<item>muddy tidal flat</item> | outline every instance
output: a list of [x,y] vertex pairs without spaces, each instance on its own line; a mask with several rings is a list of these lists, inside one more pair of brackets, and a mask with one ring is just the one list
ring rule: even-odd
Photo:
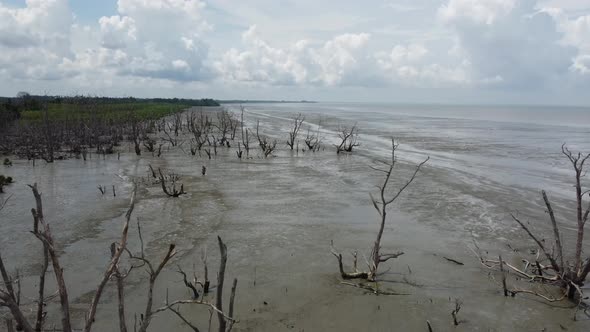
[[[202,255],[206,252],[212,281],[218,264],[217,235],[228,245],[227,281],[238,278],[234,331],[428,331],[427,320],[435,331],[590,331],[590,318],[580,314],[575,322],[570,302],[549,303],[526,294],[504,298],[497,274],[483,267],[472,251],[474,241],[492,256],[503,255],[518,262],[520,255],[535,246],[509,217],[516,211],[541,233],[551,230],[540,193],[544,188],[553,199],[566,242],[575,238],[573,175],[559,148],[566,141],[572,150],[590,153],[590,112],[566,108],[557,120],[538,115],[546,109],[502,109],[333,104],[246,105],[245,127],[253,129],[259,120],[261,132],[278,141],[274,154],[266,159],[254,142],[249,158],[236,158],[239,135],[209,159],[205,153],[189,153],[190,133],[181,134],[182,145],[163,147],[160,158],[146,152],[137,157],[129,145],[119,147],[120,155],[92,155],[85,161],[73,158],[50,163],[13,159],[13,166],[0,166],[0,172],[16,179],[3,196],[12,195],[0,215],[0,249],[8,270],[22,273],[23,299],[33,300],[42,251],[39,241],[31,235],[33,196],[26,184],[37,183],[44,199],[44,211],[58,246],[76,322],[84,322],[83,314],[110,257],[110,244],[118,240],[134,182],[140,182],[130,230],[129,249],[136,252],[140,246],[136,225],[140,224],[147,257],[159,260],[172,242],[179,250],[158,280],[154,301],[160,307],[167,296],[172,300],[189,296],[176,267],[202,274]],[[363,255],[368,256],[380,222],[369,196],[383,180],[382,174],[369,168],[389,156],[391,135],[399,142],[398,161],[391,183],[393,189],[403,185],[419,161],[431,157],[410,187],[390,208],[382,244],[389,251],[404,251],[403,255],[382,265],[379,286],[398,295],[379,295],[341,282],[336,259],[331,253],[332,242],[350,264],[353,251],[359,252],[359,266],[365,266]],[[127,317],[130,327],[145,305],[147,272],[138,268],[126,280]],[[110,282],[98,310],[95,332],[118,330],[116,287]],[[187,193],[175,199],[164,194],[158,184],[150,183],[148,165],[177,173]],[[351,153],[335,154],[338,127],[358,124],[360,145]],[[150,331],[192,331],[169,311],[154,317]],[[292,114],[305,114],[298,152],[290,150],[286,144]],[[205,331],[210,314],[204,307],[194,306],[181,310]],[[323,145],[318,152],[301,151],[307,130],[320,133]],[[49,326],[59,326],[58,300],[48,307]],[[457,300],[463,302],[455,327],[451,313]],[[56,292],[52,277],[47,294]],[[227,105],[228,109],[239,116],[239,108]],[[96,187],[105,186],[108,190],[103,196]],[[110,191],[115,186],[116,198]]]

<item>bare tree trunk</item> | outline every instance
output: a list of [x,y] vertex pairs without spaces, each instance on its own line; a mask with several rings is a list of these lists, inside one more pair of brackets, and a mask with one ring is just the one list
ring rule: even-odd
[[18,305],[10,295],[0,290],[0,306],[4,306],[8,307],[11,313],[17,322],[17,323],[22,329],[22,331],[29,332],[35,332],[31,326],[20,309]]
[[[224,284],[225,270],[227,259],[227,247],[218,235],[218,241],[221,257],[219,270],[218,275],[218,280],[216,300],[216,306],[221,312],[223,309],[223,290]],[[227,323],[223,313],[218,311],[219,332],[226,332]]]
[[90,306],[86,315],[86,323],[84,328],[84,332],[89,332],[93,324],[98,304],[99,301],[105,286],[111,276],[115,271],[120,258],[126,247],[127,241],[130,218],[134,208],[136,193],[135,187],[131,197],[131,201],[128,209],[125,215],[125,220],[123,227],[121,238],[118,248],[115,248],[115,252],[102,278],[92,299]]
[[11,319],[6,318],[5,320],[7,328],[7,332],[15,332],[13,323]]
[[116,281],[117,285],[118,305],[118,312],[119,320],[120,332],[127,332],[126,320],[125,315],[125,309],[124,286],[124,279],[117,270]]
[[[32,209],[32,213],[35,220],[33,233],[46,245],[52,264],[58,289],[62,314],[62,327],[64,332],[71,332],[72,330],[70,316],[70,310],[67,289],[63,272],[63,269],[60,264],[58,256],[55,250],[49,225],[45,223],[42,211],[42,204],[41,195],[38,190],[36,183],[31,187],[36,201],[36,209]],[[38,226],[40,225],[45,229],[41,232],[39,231]]]
[[42,269],[39,276],[38,302],[37,305],[37,313],[35,327],[35,331],[40,332],[43,330],[44,320],[44,311],[45,301],[44,297],[45,283],[45,278],[48,267],[49,260],[49,256],[47,246],[43,243],[43,262]]

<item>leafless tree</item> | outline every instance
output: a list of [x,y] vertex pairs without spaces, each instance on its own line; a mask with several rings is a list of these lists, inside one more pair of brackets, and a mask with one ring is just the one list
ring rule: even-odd
[[47,105],[45,103],[42,107],[43,115],[43,130],[45,145],[45,149],[44,153],[41,157],[48,163],[53,163],[55,158],[55,149],[57,144],[55,139],[56,129],[53,122],[50,119],[48,113]]
[[277,142],[276,140],[271,141],[268,137],[259,133],[259,121],[257,121],[256,130],[256,136],[260,147],[263,153],[265,158],[272,154],[275,148],[276,148]]
[[[562,147],[562,153],[569,161],[574,171],[576,234],[576,238],[573,257],[566,259],[564,253],[570,252],[563,242],[555,213],[546,192],[541,192],[546,209],[552,228],[553,241],[549,242],[533,233],[527,224],[519,216],[512,214],[512,218],[538,247],[537,256],[532,259],[523,259],[524,267],[516,266],[500,258],[496,260],[486,258],[475,242],[473,250],[483,265],[489,268],[499,268],[502,274],[504,294],[514,296],[520,293],[536,295],[550,302],[560,301],[566,298],[577,303],[579,308],[584,298],[583,287],[590,272],[590,256],[583,256],[585,226],[590,213],[590,202],[584,202],[584,196],[590,195],[590,191],[583,188],[582,180],[585,174],[584,166],[586,161],[590,158],[590,154],[572,153],[564,143]],[[504,266],[517,275],[528,280],[556,286],[562,289],[562,296],[552,296],[550,292],[546,292],[529,289],[509,288],[506,281]]]
[[293,126],[290,131],[289,134],[289,139],[287,140],[287,144],[293,151],[297,137],[305,118],[300,112],[297,116],[293,117]]
[[[95,322],[96,311],[102,294],[109,280],[114,279],[117,283],[119,326],[121,332],[127,332],[125,313],[124,281],[131,271],[140,267],[145,267],[149,275],[146,306],[141,320],[134,330],[143,332],[147,330],[154,315],[166,311],[171,311],[196,332],[200,330],[181,314],[178,307],[182,305],[201,305],[207,307],[218,315],[220,332],[229,332],[237,321],[234,317],[234,302],[237,283],[235,278],[231,290],[228,311],[224,311],[223,300],[224,277],[227,259],[227,248],[219,236],[218,240],[221,256],[221,261],[218,274],[217,295],[214,303],[200,299],[195,295],[190,299],[181,299],[170,302],[167,296],[164,306],[154,308],[154,300],[153,295],[158,276],[176,254],[175,245],[171,244],[164,256],[158,264],[154,264],[145,255],[143,239],[139,222],[138,229],[141,250],[139,254],[133,254],[127,247],[130,218],[134,208],[136,191],[134,189],[129,207],[126,213],[120,240],[111,245],[111,259],[97,286],[84,317],[84,328],[75,330],[90,332]],[[43,243],[44,261],[39,281],[39,295],[35,310],[23,308],[20,299],[20,277],[13,278],[8,273],[0,254],[0,272],[4,287],[0,289],[0,307],[8,307],[16,324],[16,331],[35,332],[45,331],[44,327],[46,318],[45,308],[50,298],[45,295],[45,275],[51,262],[59,294],[62,319],[61,331],[74,331],[71,321],[70,306],[63,268],[60,263],[48,222],[44,219],[41,195],[36,184],[31,186],[36,202],[36,208],[32,209],[33,221],[33,234]],[[129,268],[122,269],[119,263],[125,251],[133,263]],[[15,331],[13,321],[6,319],[7,331]],[[27,318],[29,311],[35,312],[35,320],[34,325]],[[5,205],[6,199],[0,206],[0,212]],[[208,289],[208,283],[203,288]]]
[[106,191],[106,187],[102,185],[98,185],[97,187],[98,189],[101,193],[101,195],[104,195]]
[[181,113],[175,113],[173,117],[174,131],[175,136],[177,137],[179,136],[179,132],[181,132],[183,127],[182,123],[182,118]]
[[169,173],[165,177],[160,168],[158,169],[159,177],[159,181],[161,185],[163,191],[167,196],[172,197],[178,197],[186,193],[184,190],[184,185],[180,183],[180,189],[177,189],[177,181],[179,181],[180,177],[173,173]]
[[462,301],[459,299],[455,299],[454,305],[454,309],[452,310],[451,315],[452,316],[454,325],[457,326],[459,325],[460,321],[458,318],[458,315],[460,310],[462,306]]
[[154,153],[155,149],[156,140],[153,140],[155,139],[148,137],[147,134],[143,141],[143,144],[145,148],[146,148],[148,152]]
[[[166,128],[164,128],[164,132],[165,136],[161,138],[163,139],[161,140],[168,142],[170,145],[174,147],[178,145],[179,143],[179,139],[177,135],[171,135],[172,130],[166,130]],[[176,134],[177,131],[176,126],[174,130]]]
[[315,133],[311,131],[311,128],[312,127],[308,128],[307,134],[305,139],[305,143],[307,146],[309,151],[314,152],[319,151],[321,144],[320,130],[321,124],[321,118],[318,124],[317,130]]
[[141,134],[142,130],[140,122],[136,119],[132,120],[132,133],[131,131],[132,139],[134,146],[135,152],[137,156],[140,156],[141,154],[140,141],[141,143]]
[[358,139],[358,128],[356,124],[351,127],[352,128],[342,127],[340,128],[338,136],[341,141],[339,145],[335,145],[337,149],[337,154],[344,152],[352,152],[354,147],[359,146]]
[[232,113],[230,113],[230,139],[233,141],[235,138],[239,122],[236,118],[236,116]]
[[[0,261],[0,269],[6,290],[0,289],[0,306],[8,307],[17,323],[18,328],[27,332],[42,331],[45,317],[44,308],[46,301],[44,293],[45,287],[45,276],[49,262],[51,262],[55,276],[59,295],[62,317],[62,331],[72,331],[68,294],[63,272],[49,225],[44,218],[41,195],[36,184],[31,186],[36,202],[36,208],[32,209],[33,221],[33,234],[43,243],[44,261],[40,277],[36,319],[34,327],[27,319],[21,307],[16,294],[12,286],[13,281],[6,272],[1,257]],[[90,330],[93,323],[97,305],[107,282],[113,273],[127,242],[128,227],[135,200],[135,191],[132,196],[130,206],[127,212],[117,252],[112,258],[92,298],[91,303],[86,313],[86,322],[83,330],[86,332]]]
[[193,143],[198,151],[200,151],[205,143],[206,143],[209,136],[211,130],[212,124],[211,120],[207,116],[200,112],[196,118],[192,112],[190,123],[190,130],[193,135],[194,140]]
[[[250,157],[249,156],[250,146],[250,141],[251,135],[249,135],[249,129],[244,127],[244,113],[245,109],[241,105],[241,122],[240,120],[241,128],[241,134],[242,142],[241,142],[246,152],[246,158]],[[242,155],[241,151],[238,152],[238,156],[241,160],[242,156]]]
[[388,162],[381,162],[386,167],[384,168],[370,166],[373,170],[384,173],[384,180],[382,185],[378,186],[379,190],[379,195],[377,199],[370,193],[371,200],[380,217],[379,229],[371,251],[368,263],[368,271],[357,271],[357,254],[353,255],[354,259],[353,266],[355,272],[345,272],[342,260],[342,255],[335,250],[332,245],[332,254],[337,258],[339,266],[340,274],[343,279],[365,279],[371,281],[375,281],[377,277],[380,264],[385,262],[390,259],[399,257],[404,252],[384,253],[381,252],[381,242],[387,219],[387,207],[397,199],[414,180],[424,164],[429,160],[429,157],[417,165],[409,180],[395,192],[392,196],[388,196],[388,192],[387,188],[394,170],[397,161],[395,153],[398,146],[392,138],[392,149],[391,160]]
[[[228,136],[230,136],[232,140],[234,135],[235,137],[235,126],[233,117],[232,113],[231,113],[224,109],[216,113],[217,120],[215,126],[220,136],[219,142],[222,146],[228,143]],[[232,131],[234,132],[232,137]]]

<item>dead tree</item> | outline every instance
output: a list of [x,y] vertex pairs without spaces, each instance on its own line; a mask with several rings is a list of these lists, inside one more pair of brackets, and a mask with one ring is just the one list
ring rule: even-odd
[[238,121],[233,113],[230,113],[230,139],[233,141],[235,138],[239,121]]
[[293,119],[293,126],[289,133],[289,139],[287,140],[287,144],[290,148],[292,151],[294,148],[296,139],[297,139],[298,134],[305,119],[305,117],[300,113],[295,117]]
[[176,133],[178,129],[176,128],[178,127],[174,127],[174,129],[170,128],[167,131],[165,127],[164,128],[164,133],[166,136],[167,137],[162,137],[162,140],[168,142],[173,147],[177,146],[179,144],[179,140],[177,135],[175,134],[174,136],[171,135],[171,131],[174,130],[175,132]]
[[175,136],[178,136],[180,131],[182,131],[182,120],[181,113],[175,113],[173,118],[174,128],[174,132]]
[[48,163],[53,163],[55,158],[55,150],[56,146],[55,133],[56,129],[53,123],[50,121],[48,113],[48,107],[45,103],[42,107],[43,111],[43,129],[45,145],[45,149],[44,153],[41,157]]
[[132,121],[132,133],[131,131],[132,136],[132,140],[134,144],[134,147],[136,155],[139,156],[141,155],[141,150],[140,146],[141,140],[141,125],[138,120],[134,119]]
[[238,146],[238,151],[237,149],[236,154],[238,158],[238,159],[242,159],[243,151],[242,152],[241,147],[239,143]]
[[146,148],[148,152],[154,153],[155,149],[156,140],[153,140],[155,139],[149,137],[146,135],[143,141],[143,144],[145,148]]
[[257,121],[256,130],[256,135],[259,145],[263,153],[265,158],[266,158],[273,153],[274,149],[276,148],[277,142],[276,140],[270,141],[270,140],[267,136],[259,134],[259,121]]
[[106,191],[106,187],[101,185],[100,185],[96,187],[98,188],[98,189],[101,193],[101,195],[104,195]]
[[357,141],[358,139],[358,129],[355,123],[351,128],[344,127],[340,128],[338,136],[341,141],[339,145],[335,145],[337,149],[337,154],[340,154],[342,152],[352,152],[353,148],[360,145]]
[[[95,315],[102,294],[109,280],[114,279],[117,285],[119,324],[120,331],[127,332],[125,316],[124,285],[125,279],[134,268],[145,267],[149,275],[146,306],[139,323],[139,329],[133,329],[143,332],[147,330],[154,315],[166,311],[171,311],[196,332],[200,330],[181,314],[178,307],[182,305],[202,305],[208,307],[212,313],[218,313],[219,332],[229,332],[237,321],[234,317],[234,305],[237,283],[237,279],[234,279],[230,295],[228,310],[224,312],[223,301],[224,280],[227,258],[227,247],[218,236],[221,259],[218,275],[217,296],[214,303],[199,299],[195,295],[190,299],[182,299],[169,302],[167,297],[163,306],[154,308],[154,301],[153,294],[158,277],[176,253],[175,245],[171,244],[161,261],[156,265],[146,258],[140,225],[138,221],[138,229],[141,250],[139,255],[132,254],[127,247],[127,243],[130,218],[134,208],[136,191],[134,188],[129,208],[126,213],[120,240],[111,245],[111,259],[101,279],[86,311],[83,329],[75,329],[86,332],[90,332],[95,320]],[[73,331],[66,284],[49,225],[44,219],[41,195],[34,184],[31,188],[36,200],[36,208],[32,209],[33,219],[33,234],[42,242],[45,255],[44,265],[41,272],[39,286],[39,296],[36,308],[36,319],[34,327],[25,313],[32,310],[21,308],[20,297],[20,279],[18,275],[14,278],[9,275],[0,254],[0,272],[4,288],[0,288],[0,307],[5,307],[9,309],[16,324],[16,331],[34,332],[47,331],[44,327],[45,317],[45,307],[49,299],[44,293],[45,287],[45,275],[51,262],[56,279],[62,314],[62,326],[61,331]],[[122,270],[119,264],[125,251],[131,260],[138,263]],[[205,282],[203,286],[204,292],[208,292],[207,266],[205,257]],[[12,320],[7,320],[7,331],[14,331],[15,327]],[[0,212],[4,207],[7,199],[0,204]]]
[[[33,217],[33,228],[32,232],[43,244],[44,260],[39,282],[39,294],[36,312],[35,327],[28,321],[20,305],[18,294],[12,286],[13,280],[6,272],[0,255],[0,270],[6,290],[0,289],[0,306],[8,307],[17,323],[17,329],[28,332],[43,331],[45,316],[44,308],[47,301],[44,293],[45,289],[45,275],[50,262],[55,276],[60,302],[62,331],[72,332],[72,328],[68,293],[64,275],[49,224],[45,221],[43,211],[41,194],[38,190],[37,184],[30,186],[36,201],[36,207],[31,210]],[[89,332],[93,324],[97,307],[105,286],[112,275],[126,245],[129,224],[135,201],[135,191],[134,189],[129,208],[126,213],[120,240],[115,253],[112,257],[97,287],[85,316],[86,320],[83,331]]]
[[216,113],[217,120],[215,126],[220,135],[219,142],[221,146],[225,145],[228,139],[228,135],[230,134],[232,123],[232,119],[231,114],[226,110],[224,109]]
[[[250,157],[249,156],[250,146],[250,137],[248,128],[244,128],[244,111],[245,111],[244,107],[241,107],[241,123],[240,121],[241,127],[241,134],[242,142],[241,142],[246,152],[246,158]],[[241,160],[242,156],[242,152],[240,151],[239,151],[238,156]]]
[[455,299],[454,305],[454,309],[452,310],[451,315],[452,316],[454,325],[457,326],[460,324],[460,320],[458,319],[458,315],[462,305],[462,301],[459,299]]
[[189,147],[191,155],[195,156],[198,150],[197,151],[197,147],[195,143],[194,139],[191,139],[190,141],[190,145]]
[[549,242],[533,233],[527,224],[516,215],[512,214],[511,217],[538,247],[537,256],[531,259],[523,259],[524,267],[514,265],[501,259],[497,260],[488,259],[482,255],[481,251],[475,242],[473,251],[479,258],[482,264],[489,268],[500,268],[503,274],[504,266],[520,277],[536,282],[557,286],[563,291],[561,296],[553,296],[548,292],[542,292],[534,290],[514,288],[509,289],[503,276],[504,294],[514,296],[520,293],[535,295],[551,302],[559,301],[567,298],[576,303],[580,307],[584,298],[582,289],[590,272],[590,255],[583,257],[584,237],[585,226],[590,213],[590,202],[584,203],[584,196],[590,196],[590,191],[583,188],[582,179],[585,174],[584,164],[590,158],[590,154],[573,153],[563,144],[562,153],[569,161],[574,171],[576,234],[576,238],[573,257],[567,258],[563,255],[570,251],[562,241],[560,230],[555,213],[546,192],[541,192],[546,209],[551,224],[553,241]]
[[368,271],[357,271],[357,254],[353,255],[354,259],[353,264],[354,272],[345,272],[342,260],[342,255],[335,250],[332,245],[332,253],[337,259],[341,276],[344,279],[365,279],[369,281],[376,281],[379,265],[393,258],[403,255],[402,251],[391,253],[381,253],[381,242],[387,219],[387,207],[395,201],[414,180],[422,167],[429,159],[429,156],[422,162],[417,165],[413,173],[403,186],[398,189],[392,196],[388,196],[388,192],[387,188],[397,161],[395,153],[398,146],[392,138],[392,149],[391,160],[388,162],[382,162],[386,168],[375,167],[371,166],[372,169],[385,174],[383,184],[379,186],[379,195],[377,199],[370,193],[371,200],[380,217],[379,229],[371,251],[368,263]]
[[[158,169],[159,175],[159,181],[161,185],[163,191],[167,196],[172,197],[178,197],[186,193],[184,190],[183,184],[180,184],[180,190],[177,189],[176,184],[180,178],[177,174],[169,173],[168,175],[164,176],[161,170],[162,169]],[[170,185],[167,183],[170,182]]]
[[199,152],[207,141],[208,137],[211,130],[212,124],[209,118],[201,112],[197,117],[191,114],[190,127],[190,131],[193,135],[194,141],[194,145]]
[[[153,307],[153,295],[156,282],[161,272],[171,259],[176,253],[174,244],[170,245],[167,253],[157,266],[145,257],[143,246],[143,241],[141,235],[141,229],[138,223],[138,230],[140,235],[141,247],[140,255],[135,255],[128,252],[131,259],[141,262],[142,266],[146,266],[149,277],[149,281],[146,306],[138,329],[139,332],[146,332],[153,317],[157,314],[166,311],[171,311],[194,331],[200,330],[192,323],[180,312],[179,307],[183,305],[203,305],[209,307],[211,311],[217,313],[218,319],[218,332],[230,332],[237,320],[233,317],[234,306],[234,302],[237,284],[237,279],[234,279],[230,295],[230,301],[227,313],[223,309],[223,294],[224,282],[227,258],[227,247],[218,235],[218,241],[221,257],[218,273],[217,295],[214,303],[209,302],[199,298],[196,277],[194,282],[189,282],[184,271],[179,267],[178,272],[182,275],[185,286],[191,290],[192,298],[170,301],[167,297],[163,306],[156,308]],[[204,292],[208,291],[208,283],[205,278],[207,284],[201,284]]]
[[318,124],[317,130],[315,133],[311,132],[311,128],[312,127],[308,128],[307,134],[305,139],[305,143],[307,146],[309,151],[314,152],[319,151],[321,144],[320,130],[321,124],[321,118]]

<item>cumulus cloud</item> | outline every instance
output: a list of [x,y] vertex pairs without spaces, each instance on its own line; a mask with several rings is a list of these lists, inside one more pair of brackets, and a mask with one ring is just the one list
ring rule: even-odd
[[471,64],[474,81],[499,83],[506,88],[535,88],[550,87],[565,79],[572,59],[575,54],[573,49],[561,44],[563,35],[557,29],[555,21],[548,13],[535,9],[535,2],[527,0],[493,0],[487,1],[465,0],[451,0],[440,8],[438,14],[440,19],[457,33],[458,45]]
[[470,80],[468,71],[469,62],[460,62],[454,65],[444,65],[436,62],[439,58],[437,55],[429,56],[429,51],[424,45],[418,44],[411,44],[409,45],[397,45],[389,52],[380,52],[376,54],[377,65],[384,75],[398,84],[432,86],[449,83],[456,84],[467,84]]
[[113,49],[125,48],[127,44],[137,40],[136,33],[137,29],[133,18],[127,16],[123,17],[119,16],[112,16],[110,17],[101,17],[99,20],[100,29],[102,36],[102,46],[106,48]]
[[72,16],[66,0],[26,0],[26,8],[9,8],[0,3],[0,70],[7,76],[20,79],[28,79],[51,80],[73,75],[73,73],[63,70],[63,60],[72,55],[69,36],[72,22]]
[[[590,14],[561,6],[564,0],[446,0],[429,8],[424,2],[406,1],[380,1],[374,6],[364,6],[366,17],[359,17],[359,5],[351,2],[341,6],[342,16],[338,13],[333,16],[347,22],[334,27],[323,20],[307,20],[301,13],[314,2],[304,1],[290,7],[296,14],[275,15],[280,6],[247,10],[238,21],[226,7],[214,2],[208,8],[203,0],[118,0],[115,13],[82,22],[77,20],[65,0],[27,0],[23,8],[6,5],[0,0],[0,77],[7,87],[13,82],[27,83],[54,80],[76,87],[129,82],[170,88],[202,83],[221,86],[229,82],[246,82],[249,88],[277,86],[310,91],[309,87],[334,91],[342,87],[353,89],[361,87],[440,87],[461,89],[469,87],[508,91],[548,91],[568,85],[566,89],[590,83]],[[297,15],[297,28],[280,28]],[[384,30],[392,18],[396,16],[396,25]],[[222,23],[214,30],[209,20]],[[334,6],[335,2],[323,6]]]
[[438,13],[441,18],[446,21],[465,20],[472,21],[476,23],[484,23],[491,26],[498,18],[509,14],[515,5],[516,0],[451,0],[446,4],[442,5],[439,9]]
[[203,1],[195,0],[118,0],[118,15],[100,18],[101,47],[113,50],[113,52],[101,50],[97,52],[87,51],[80,60],[87,61],[87,57],[95,55],[102,58],[110,56],[116,57],[110,60],[96,59],[91,62],[106,63],[120,75],[128,75],[159,79],[167,79],[175,81],[196,81],[205,79],[210,75],[204,63],[208,53],[208,46],[203,40],[201,35],[211,28],[201,15],[205,5]]
[[332,39],[318,45],[306,40],[300,40],[285,48],[280,48],[271,46],[259,36],[255,26],[251,26],[242,36],[244,50],[231,49],[222,55],[221,59],[214,64],[220,76],[227,80],[247,82],[262,82],[288,85],[293,84],[317,84],[330,86],[346,83],[352,74],[361,69],[361,62],[365,60],[366,55],[363,49],[370,39],[370,35],[366,33],[353,34],[349,33],[336,36]]
[[553,17],[557,24],[559,30],[563,33],[563,37],[561,41],[564,45],[568,45],[577,49],[577,54],[572,60],[570,68],[574,73],[585,75],[590,74],[590,19],[590,15],[584,15],[574,18],[570,18],[563,9],[552,7],[547,8],[542,8],[541,12],[545,13]]

